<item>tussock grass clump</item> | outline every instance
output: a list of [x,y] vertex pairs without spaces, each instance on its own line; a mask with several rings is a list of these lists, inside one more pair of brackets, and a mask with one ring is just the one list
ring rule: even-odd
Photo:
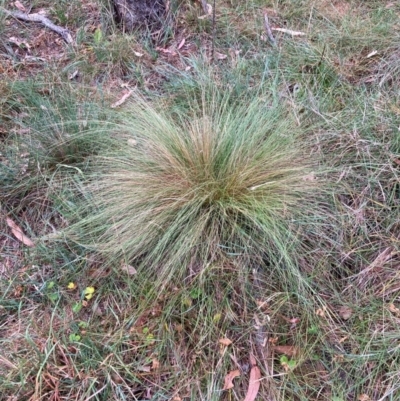
[[96,248],[115,258],[144,266],[158,272],[163,280],[186,270],[197,271],[209,264],[227,257],[232,257],[276,267],[284,262],[288,264],[294,251],[297,223],[312,210],[316,182],[309,176],[313,164],[307,154],[307,138],[283,108],[258,98],[247,104],[215,93],[209,97],[204,94],[200,104],[194,104],[190,112],[169,114],[156,108],[140,98],[136,99],[130,111],[122,117],[124,134],[118,135],[119,151],[107,157],[97,157],[95,171],[87,187],[96,205],[96,210],[90,209],[87,217],[73,228],[83,234],[84,241],[95,243]]

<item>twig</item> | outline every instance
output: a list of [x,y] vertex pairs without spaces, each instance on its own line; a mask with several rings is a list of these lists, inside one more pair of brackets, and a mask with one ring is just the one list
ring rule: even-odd
[[216,4],[216,0],[214,0],[213,2],[213,6],[212,27],[212,43],[211,58],[211,62],[215,61],[214,60],[214,51],[215,45],[216,27],[216,20],[215,16],[216,12],[215,10]]
[[277,45],[276,41],[272,33],[271,28],[270,28],[267,14],[264,14],[264,24],[266,31],[268,37],[271,43],[275,48]]
[[284,28],[272,28],[272,30],[284,33],[289,34],[293,36],[305,36],[306,34],[306,33],[299,31],[295,31]]
[[6,15],[22,20],[30,22],[38,22],[43,24],[43,25],[59,34],[68,44],[73,44],[73,39],[68,29],[58,26],[54,24],[46,17],[38,13],[30,14],[26,14],[22,12],[18,11],[9,11],[1,7],[0,8]]

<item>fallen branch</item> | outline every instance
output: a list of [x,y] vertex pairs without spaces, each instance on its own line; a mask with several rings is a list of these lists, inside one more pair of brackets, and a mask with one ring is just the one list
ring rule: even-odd
[[266,31],[268,37],[271,43],[275,48],[277,45],[276,41],[272,33],[269,23],[267,14],[264,14],[264,24]]
[[68,44],[73,44],[73,39],[68,29],[58,26],[54,24],[46,17],[38,13],[31,14],[27,14],[19,11],[9,11],[1,7],[0,9],[7,15],[18,19],[30,22],[38,22],[43,24],[43,25],[59,34]]

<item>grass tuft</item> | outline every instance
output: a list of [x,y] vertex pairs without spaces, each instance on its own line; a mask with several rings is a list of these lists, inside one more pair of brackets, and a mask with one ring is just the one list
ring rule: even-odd
[[[117,139],[119,147],[116,153],[106,157],[97,157],[93,174],[86,188],[96,205],[96,211],[89,207],[91,214],[71,228],[82,235],[78,240],[87,244],[122,262],[135,263],[160,274],[162,281],[190,270],[195,273],[211,263],[229,258],[238,258],[246,263],[251,261],[273,269],[284,264],[291,264],[297,247],[295,239],[299,224],[313,210],[317,191],[316,181],[312,173],[313,161],[305,154],[306,134],[299,129],[291,117],[283,108],[264,99],[257,98],[244,105],[229,96],[214,94],[208,97],[204,93],[200,105],[192,104],[192,111],[168,115],[137,96],[130,112],[121,117],[124,131]],[[299,137],[305,139],[300,146]]]

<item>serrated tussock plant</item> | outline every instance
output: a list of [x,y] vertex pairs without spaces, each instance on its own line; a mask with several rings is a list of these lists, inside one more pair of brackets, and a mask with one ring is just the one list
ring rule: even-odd
[[293,258],[298,250],[297,234],[300,222],[312,214],[318,191],[317,182],[310,173],[316,167],[310,156],[309,133],[302,131],[285,109],[269,100],[257,98],[245,104],[227,94],[215,94],[204,96],[183,113],[161,110],[137,96],[128,111],[118,117],[122,124],[116,137],[119,146],[115,153],[94,158],[93,173],[85,188],[85,212],[87,216],[71,227],[80,243],[92,246],[120,263],[132,263],[157,276],[164,282],[171,277],[184,277],[187,272],[199,271],[207,265],[229,259],[243,262],[250,267],[255,263],[272,269],[294,263]]

